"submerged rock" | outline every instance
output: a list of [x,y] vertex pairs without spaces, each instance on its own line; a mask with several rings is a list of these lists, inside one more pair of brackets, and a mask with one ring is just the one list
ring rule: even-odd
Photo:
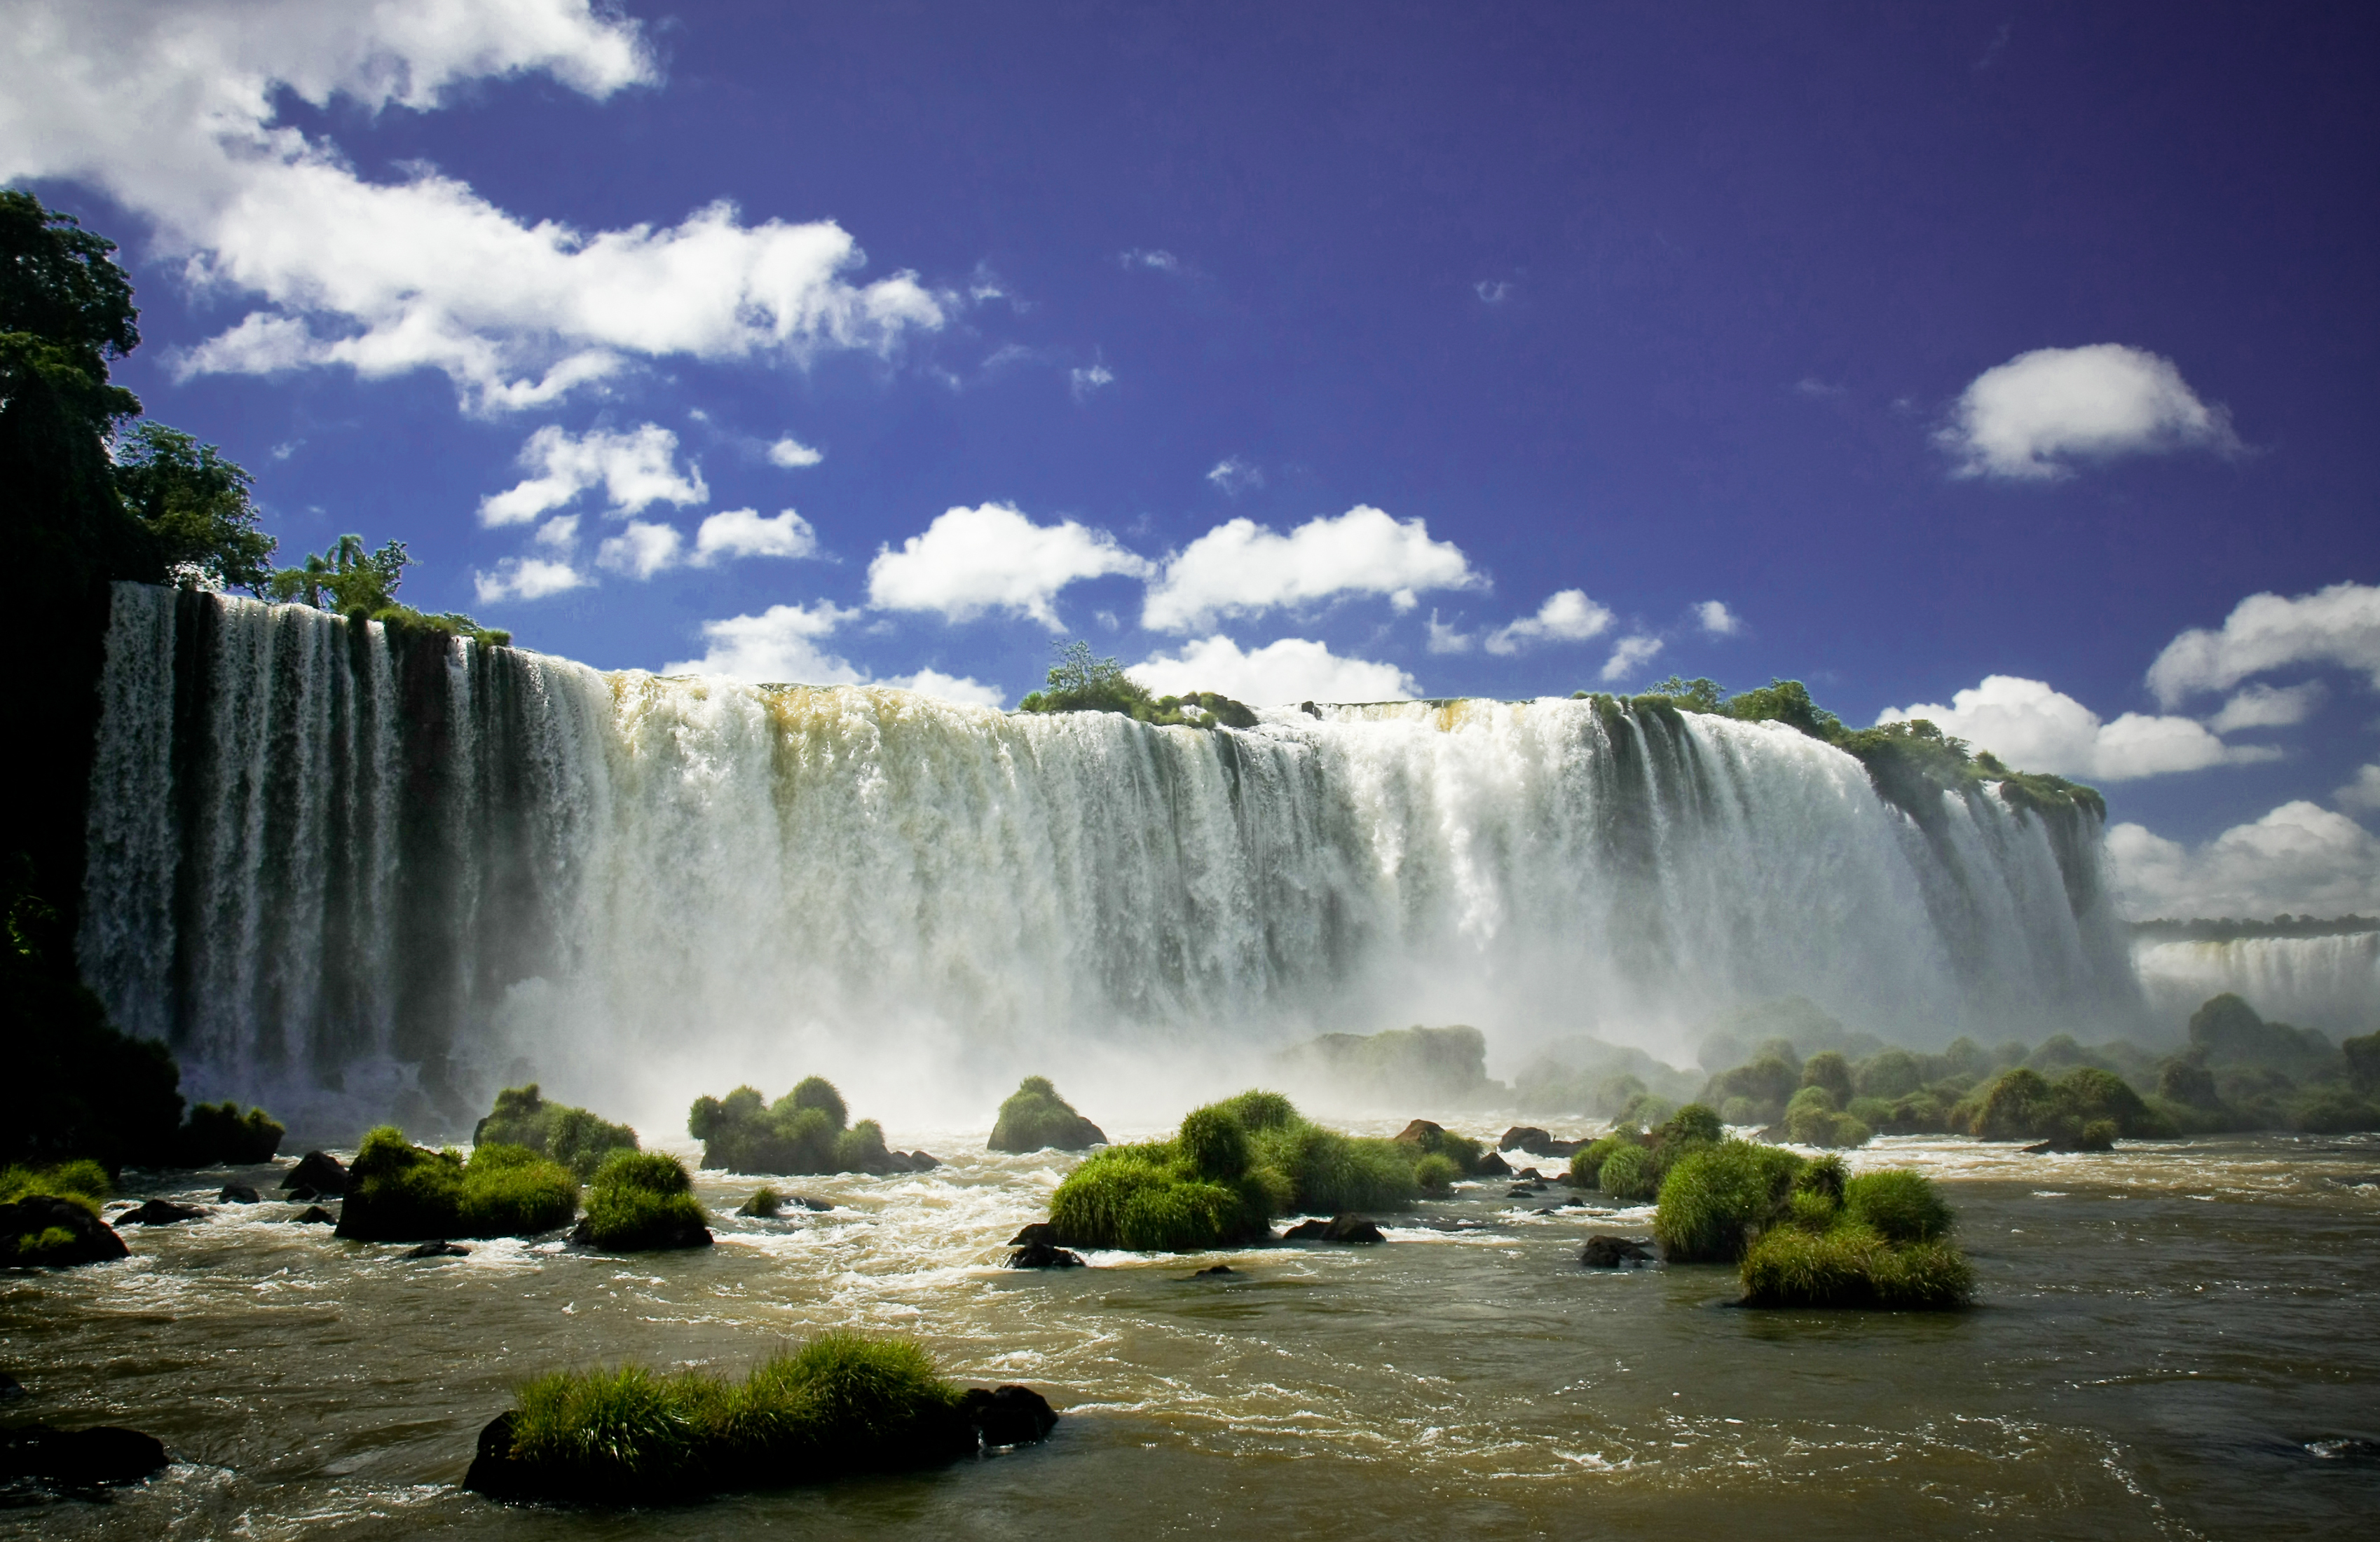
[[0,1478],[39,1480],[65,1487],[88,1487],[135,1483],[165,1467],[167,1460],[162,1442],[147,1434],[125,1428],[103,1426],[65,1431],[42,1424],[0,1430]]
[[1650,1245],[1650,1239],[1633,1239],[1611,1235],[1597,1234],[1589,1238],[1582,1250],[1579,1260],[1583,1267],[1593,1269],[1618,1269],[1655,1264],[1659,1260]]
[[1016,1249],[1008,1259],[1005,1267],[1015,1269],[1062,1269],[1085,1267],[1085,1261],[1074,1252],[1038,1239]]
[[410,1259],[431,1258],[450,1257],[468,1257],[472,1249],[442,1239],[425,1242],[407,1250],[401,1257]]
[[145,1226],[168,1225],[203,1219],[210,1212],[203,1208],[152,1198],[115,1218],[113,1224],[119,1228],[128,1224],[138,1224]]
[[329,1210],[319,1206],[310,1206],[289,1220],[293,1224],[336,1224],[338,1217]]
[[1054,1245],[1057,1241],[1057,1234],[1054,1226],[1048,1222],[1036,1222],[1026,1225],[1011,1240],[1009,1245],[1013,1247],[1031,1245],[1037,1243]]
[[344,1196],[346,1184],[346,1171],[337,1160],[320,1150],[309,1151],[284,1178],[279,1186],[286,1194],[302,1189],[313,1191],[310,1197],[326,1196]]
[[615,1253],[664,1251],[713,1246],[715,1240],[711,1232],[699,1221],[684,1218],[671,1218],[638,1230],[631,1245],[615,1239],[609,1246],[597,1243],[593,1220],[581,1219],[565,1239],[571,1245]]
[[1234,1276],[1237,1272],[1228,1265],[1220,1264],[1195,1271],[1191,1278],[1208,1278],[1222,1276]]
[[1566,1158],[1575,1153],[1584,1142],[1559,1140],[1540,1127],[1516,1126],[1508,1129],[1497,1142],[1499,1150],[1519,1150],[1530,1155],[1552,1158]]
[[960,1412],[977,1429],[982,1445],[988,1448],[1011,1447],[1043,1440],[1058,1421],[1058,1415],[1041,1394],[1023,1385],[1008,1384],[990,1390],[971,1387],[961,1398]]
[[219,1193],[218,1203],[228,1204],[255,1204],[261,1202],[261,1196],[256,1189],[249,1185],[233,1184],[225,1185]]
[[1284,1235],[1283,1241],[1299,1242],[1308,1241],[1363,1245],[1380,1244],[1387,1241],[1377,1225],[1366,1217],[1342,1214],[1328,1220],[1310,1220],[1290,1229]]
[[118,1234],[84,1206],[69,1199],[36,1194],[0,1207],[0,1267],[69,1267],[126,1257],[129,1251]]

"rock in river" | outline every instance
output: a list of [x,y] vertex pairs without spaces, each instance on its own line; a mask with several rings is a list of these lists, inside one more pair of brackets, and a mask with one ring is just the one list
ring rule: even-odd
[[1366,1217],[1342,1214],[1327,1220],[1310,1220],[1290,1229],[1282,1240],[1296,1242],[1311,1241],[1354,1245],[1383,1244],[1386,1239],[1375,1223]]

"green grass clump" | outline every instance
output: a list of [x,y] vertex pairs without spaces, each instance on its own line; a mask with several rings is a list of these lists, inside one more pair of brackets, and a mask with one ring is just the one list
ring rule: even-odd
[[613,1252],[632,1252],[708,1245],[707,1214],[692,1193],[691,1178],[679,1160],[668,1154],[620,1151],[607,1160],[592,1180],[586,1211],[585,1240],[596,1247]]
[[1451,1132],[1430,1121],[1414,1120],[1395,1139],[1395,1143],[1409,1149],[1410,1160],[1416,1161],[1427,1156],[1441,1156],[1453,1162],[1462,1175],[1469,1176],[1476,1172],[1486,1155],[1486,1145],[1479,1140]]
[[1105,1134],[1058,1094],[1052,1083],[1043,1076],[1027,1076],[1021,1082],[1017,1091],[1002,1103],[987,1148],[1008,1153],[1025,1153],[1047,1148],[1080,1150],[1106,1143]]
[[1784,1205],[1751,1236],[1739,1269],[1746,1305],[1942,1309],[1964,1305],[1973,1292],[1973,1268],[1948,1237],[1953,1216],[1930,1182],[1916,1172],[1894,1169],[1847,1178],[1839,1157],[1805,1163],[1792,1175]]
[[889,1172],[906,1170],[892,1160],[880,1126],[870,1120],[846,1129],[848,1110],[839,1091],[822,1077],[808,1077],[773,1105],[755,1087],[742,1086],[723,1099],[706,1096],[696,1100],[689,1112],[688,1132],[705,1143],[701,1164],[704,1168],[771,1174],[822,1174],[844,1172]]
[[663,1377],[639,1366],[548,1374],[520,1386],[511,1419],[508,1481],[540,1495],[606,1502],[650,1501],[724,1488],[757,1488],[819,1481],[855,1472],[891,1470],[947,1460],[972,1448],[974,1432],[961,1413],[963,1389],[941,1378],[929,1355],[913,1342],[832,1331],[759,1365],[739,1385],[701,1371]]
[[1631,1144],[1621,1146],[1608,1157],[1597,1172],[1597,1186],[1615,1198],[1629,1203],[1640,1203],[1656,1198],[1661,1185],[1653,1154],[1646,1148]]
[[1424,1157],[1415,1165],[1415,1180],[1424,1193],[1436,1196],[1447,1194],[1461,1175],[1461,1171],[1452,1160],[1442,1155],[1431,1154]]
[[1614,1133],[1600,1137],[1575,1151],[1571,1157],[1566,1178],[1572,1187],[1583,1188],[1598,1187],[1601,1167],[1621,1147],[1637,1144],[1628,1136]]
[[1292,1112],[1293,1122],[1258,1130],[1255,1172],[1275,1172],[1289,1182],[1289,1198],[1272,1213],[1296,1211],[1332,1214],[1390,1208],[1412,1202],[1418,1192],[1417,1165],[1409,1148],[1387,1139],[1351,1136],[1305,1123]]
[[468,1161],[454,1149],[432,1151],[410,1145],[396,1128],[384,1125],[368,1134],[348,1171],[348,1184],[337,1234],[364,1240],[406,1241],[534,1234],[567,1224],[577,1211],[578,1184],[570,1171],[524,1147],[497,1145],[477,1147]]
[[271,1160],[286,1131],[261,1109],[251,1107],[244,1116],[233,1101],[215,1104],[200,1104],[191,1109],[178,1138],[179,1151],[177,1165],[199,1168],[219,1164],[249,1165]]
[[1936,1241],[1949,1232],[1953,1214],[1935,1185],[1918,1172],[1906,1170],[1883,1170],[1851,1178],[1840,1189],[1843,1211],[1853,1221],[1869,1228],[1888,1242],[1897,1245]]
[[763,1184],[755,1190],[736,1212],[739,1216],[760,1218],[772,1218],[778,1215],[786,1202],[785,1196],[771,1185]]
[[2098,1066],[2077,1066],[2054,1083],[2028,1066],[2009,1069],[1952,1112],[1954,1125],[1962,1112],[1967,1132],[1989,1140],[2056,1141],[2082,1147],[2086,1129],[2102,1122],[2112,1126],[2116,1136],[2139,1139],[2168,1138],[2179,1132],[2171,1116],[2154,1107],[2120,1077]]
[[1754,1236],[1773,1224],[1786,1208],[1794,1178],[1803,1165],[1802,1159],[1779,1148],[1734,1139],[1689,1150],[1670,1169],[1660,1186],[1654,1230],[1673,1262],[1733,1262],[1741,1257]]
[[1120,1248],[1139,1251],[1194,1251],[1256,1241],[1269,1232],[1264,1190],[1257,1189],[1255,1205],[1245,1188],[1204,1179],[1171,1141],[1108,1147],[1093,1155],[1067,1177],[1052,1198],[1050,1217],[1059,1240],[1067,1245]]
[[14,1165],[0,1171],[0,1204],[11,1203],[31,1196],[44,1196],[75,1201],[96,1216],[99,1206],[113,1196],[113,1187],[104,1168],[92,1160],[81,1159],[42,1168]]
[[584,1109],[544,1100],[537,1083],[499,1091],[492,1113],[478,1123],[473,1135],[473,1145],[491,1144],[522,1147],[570,1168],[583,1181],[590,1178],[615,1150],[638,1151],[638,1138],[631,1126],[607,1122]]

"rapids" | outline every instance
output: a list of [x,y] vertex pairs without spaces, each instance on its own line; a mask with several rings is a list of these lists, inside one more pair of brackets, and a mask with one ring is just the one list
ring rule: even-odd
[[1995,796],[1943,797],[1922,822],[1880,799],[1856,760],[1784,727],[1546,699],[1273,710],[1250,732],[1152,729],[1114,715],[1011,716],[875,687],[765,686],[616,672],[244,600],[117,585],[103,678],[79,965],[118,1024],[173,1045],[193,1095],[264,1103],[304,1137],[346,1137],[392,1113],[417,1133],[466,1131],[498,1086],[540,1077],[551,1095],[669,1129],[695,1094],[826,1073],[855,1105],[958,1115],[1024,1072],[1064,1068],[1067,1087],[1156,1118],[1179,1113],[1185,1088],[1245,1086],[1258,1051],[1315,1032],[1469,1021],[1503,1054],[1588,1031],[1692,1062],[1688,1026],[1741,1000],[1799,994],[1900,1042],[2123,1033],[2141,1023],[2142,1002],[2089,817],[2022,814]]
[[[795,1180],[835,1209],[768,1223],[729,1214],[756,1180],[700,1175],[720,1245],[697,1252],[613,1258],[510,1240],[436,1261],[283,1222],[295,1206],[222,1207],[202,1222],[128,1231],[131,1259],[11,1277],[0,1290],[0,1355],[29,1390],[11,1420],[124,1424],[163,1438],[176,1463],[156,1480],[108,1499],[0,1510],[0,1537],[469,1538],[841,1536],[1454,1536],[2127,1538],[2366,1536],[2380,1503],[2380,1342],[2367,1329],[2380,1285],[2380,1143],[2281,1135],[2130,1144],[2113,1156],[2039,1157],[1951,1138],[1884,1137],[1851,1165],[1916,1165],[1944,1182],[1979,1275],[1979,1306],[1951,1316],[1732,1310],[1733,1270],[1710,1265],[1612,1274],[1579,1269],[1578,1246],[1594,1231],[1645,1233],[1645,1211],[1532,1213],[1562,1194],[1513,1202],[1501,1180],[1394,1218],[1380,1248],[1282,1247],[1180,1257],[1095,1255],[1091,1269],[1026,1274],[998,1267],[1014,1228],[1039,1216],[1071,1158],[987,1156],[981,1126],[893,1131],[950,1162],[929,1176]],[[738,1374],[783,1341],[832,1326],[915,1334],[961,1379],[1039,1386],[1064,1415],[1049,1444],[937,1472],[608,1514],[500,1507],[458,1489],[477,1433],[525,1376],[626,1358]],[[234,1175],[270,1190],[273,1172],[188,1173],[129,1192],[205,1199]],[[1189,1278],[1220,1260],[1233,1276]]]

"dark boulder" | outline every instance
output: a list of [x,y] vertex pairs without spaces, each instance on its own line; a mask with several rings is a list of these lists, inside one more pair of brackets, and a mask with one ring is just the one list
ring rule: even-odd
[[431,1258],[470,1256],[472,1249],[442,1239],[425,1242],[407,1250],[401,1257],[407,1258]]
[[164,1468],[168,1462],[162,1443],[154,1438],[134,1430],[104,1426],[68,1431],[35,1424],[0,1431],[0,1478],[38,1480],[65,1487],[80,1488],[135,1483]]
[[1037,1243],[1054,1245],[1058,1239],[1055,1229],[1049,1221],[1026,1224],[1010,1242],[1009,1246],[1026,1246]]
[[0,1207],[0,1267],[67,1267],[126,1257],[129,1251],[119,1235],[80,1204],[57,1196],[34,1195]]
[[919,1172],[934,1171],[941,1165],[939,1160],[922,1149],[905,1154],[909,1164],[909,1171]]
[[1512,1170],[1500,1155],[1494,1151],[1489,1151],[1481,1158],[1475,1169],[1475,1175],[1488,1177],[1511,1175]]
[[990,1448],[1014,1446],[1037,1442],[1046,1438],[1058,1421],[1058,1415],[1041,1394],[1021,1385],[1008,1384],[990,1390],[972,1387],[961,1397],[960,1411],[979,1434],[983,1447]]
[[1517,1199],[1534,1197],[1537,1190],[1525,1185],[1517,1185],[1508,1190],[1507,1197]]
[[258,1191],[249,1185],[236,1184],[225,1184],[219,1193],[218,1202],[225,1204],[255,1204],[261,1202],[261,1196]]
[[319,1206],[310,1206],[291,1219],[292,1223],[304,1224],[336,1224],[338,1219],[335,1214]]
[[[625,1242],[615,1236],[614,1245],[601,1250],[618,1253],[663,1251],[713,1246],[716,1239],[707,1226],[688,1218],[641,1228],[634,1237]],[[573,1246],[598,1248],[591,1220],[581,1219],[565,1239]]]
[[511,1459],[516,1415],[507,1410],[484,1426],[477,1439],[474,1457],[462,1483],[465,1488],[499,1500],[531,1497],[530,1487],[523,1482],[521,1467]]
[[12,1376],[5,1372],[0,1372],[0,1402],[12,1402],[21,1400],[28,1395],[21,1384]]
[[1300,1242],[1308,1241],[1352,1245],[1372,1245],[1384,1243],[1386,1239],[1375,1223],[1366,1217],[1342,1214],[1327,1220],[1310,1220],[1290,1229],[1284,1235],[1283,1241]]
[[205,1208],[152,1198],[115,1217],[112,1224],[119,1228],[128,1224],[149,1226],[175,1224],[202,1219],[210,1213]]
[[297,1188],[283,1191],[282,1198],[287,1202],[310,1204],[324,1196],[310,1187],[301,1186]]
[[322,1151],[309,1151],[284,1178],[279,1187],[285,1192],[305,1188],[314,1191],[315,1196],[343,1196],[346,1185],[346,1169],[334,1158]]
[[1575,1153],[1584,1143],[1557,1139],[1539,1127],[1515,1126],[1507,1130],[1497,1143],[1500,1150],[1519,1150],[1534,1156],[1566,1158]]
[[1582,1266],[1593,1269],[1617,1269],[1653,1264],[1658,1260],[1647,1239],[1635,1239],[1598,1234],[1589,1238],[1579,1256]]
[[1220,1264],[1195,1271],[1191,1278],[1208,1278],[1223,1276],[1234,1276],[1237,1272],[1228,1265]]
[[1528,1167],[1511,1174],[1516,1182],[1543,1183],[1542,1175],[1536,1167]]
[[1006,1267],[1016,1269],[1084,1268],[1084,1260],[1072,1251],[1057,1246],[1045,1240],[1038,1239],[1016,1249],[1007,1261]]

